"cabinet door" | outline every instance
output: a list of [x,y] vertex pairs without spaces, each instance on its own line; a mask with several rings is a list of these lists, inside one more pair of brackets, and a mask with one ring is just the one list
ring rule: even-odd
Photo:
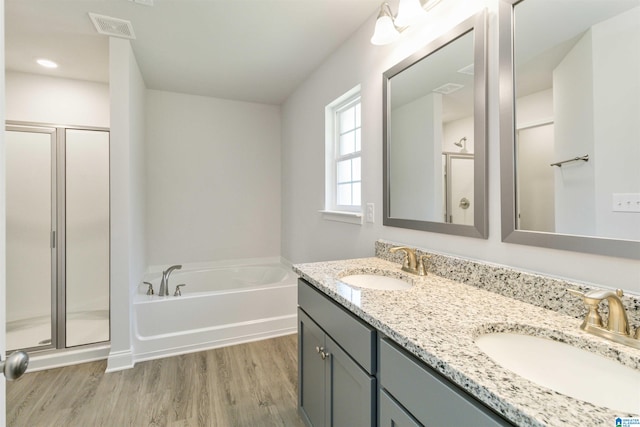
[[349,357],[330,337],[326,336],[326,349],[329,354],[325,359],[329,367],[329,381],[327,385],[327,397],[329,401],[330,421],[329,425],[335,427],[367,427],[375,425],[375,396],[376,386],[375,377],[371,376]]
[[307,425],[313,427],[323,427],[325,423],[325,363],[317,349],[324,348],[325,335],[318,325],[309,318],[304,312],[298,309],[298,365],[299,371],[298,398],[299,412]]
[[380,420],[379,425],[381,427],[420,427],[420,424],[416,421],[382,389],[380,392],[379,417]]

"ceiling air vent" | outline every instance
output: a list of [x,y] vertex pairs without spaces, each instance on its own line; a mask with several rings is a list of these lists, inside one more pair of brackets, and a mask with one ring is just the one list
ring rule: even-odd
[[471,64],[460,69],[456,72],[463,74],[470,75],[474,75],[474,63]]
[[459,84],[453,83],[448,83],[432,90],[434,92],[440,93],[446,95],[450,94],[462,88],[464,86]]
[[92,13],[88,13],[98,33],[110,36],[131,39],[136,39],[135,34],[131,22],[126,20],[111,17]]

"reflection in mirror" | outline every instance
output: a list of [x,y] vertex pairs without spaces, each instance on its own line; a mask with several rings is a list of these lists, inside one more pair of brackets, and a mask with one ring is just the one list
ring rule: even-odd
[[485,90],[486,86],[484,12],[458,26],[448,34],[384,73],[384,149],[385,159],[384,224],[393,226],[486,238],[485,147]]
[[640,257],[640,116],[640,0],[593,1],[589,0],[525,0],[518,2],[506,0],[500,6],[500,48],[503,232],[505,241],[635,258]]

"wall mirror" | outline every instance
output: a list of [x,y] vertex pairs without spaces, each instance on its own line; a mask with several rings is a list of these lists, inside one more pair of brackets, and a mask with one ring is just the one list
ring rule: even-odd
[[481,238],[487,238],[486,144],[486,18],[484,11],[464,21],[449,32],[390,69],[383,74],[383,87],[384,225]]
[[640,0],[595,1],[591,0],[502,0],[499,9],[502,229],[502,241],[629,258],[640,259],[640,110]]

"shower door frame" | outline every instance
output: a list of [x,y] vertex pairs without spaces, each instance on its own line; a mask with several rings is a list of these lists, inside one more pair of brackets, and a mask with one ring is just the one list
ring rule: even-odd
[[[25,123],[10,121],[5,122],[5,132],[19,132],[45,134],[50,135],[51,174],[50,198],[51,208],[50,216],[51,220],[50,245],[51,259],[50,288],[51,294],[50,298],[51,304],[50,332],[51,340],[49,344],[40,345],[32,347],[15,349],[8,347],[9,343],[7,341],[7,350],[42,351],[56,349],[58,344],[57,339],[57,324],[55,320],[58,318],[58,306],[57,302],[59,295],[57,283],[59,274],[58,269],[60,261],[58,255],[59,251],[56,248],[59,221],[58,216],[58,209],[59,197],[57,192],[58,180],[57,161],[58,151],[58,139],[56,127],[50,125],[31,123]],[[7,304],[11,301],[7,300]]]
[[[5,121],[5,131],[48,133],[52,135],[52,178],[52,189],[51,236],[50,241],[52,262],[51,283],[51,344],[20,349],[30,352],[49,353],[103,345],[110,342],[111,334],[109,321],[109,340],[84,344],[79,346],[67,347],[66,284],[66,238],[59,238],[66,235],[66,130],[82,130],[107,132],[110,140],[110,129],[102,127],[67,125],[17,121]],[[109,320],[111,316],[111,308],[109,303]],[[111,284],[108,278],[109,294]],[[52,132],[42,132],[47,130]],[[111,261],[109,256],[109,266]]]

